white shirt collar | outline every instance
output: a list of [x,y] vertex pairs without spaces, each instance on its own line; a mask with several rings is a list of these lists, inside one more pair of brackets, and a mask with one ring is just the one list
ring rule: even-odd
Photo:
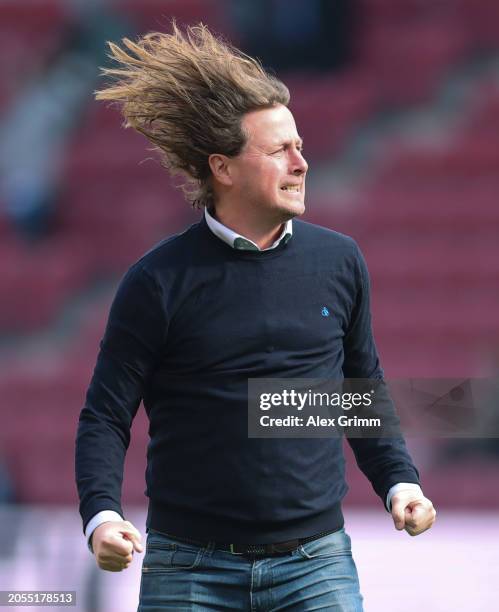
[[240,250],[250,250],[267,251],[276,248],[283,240],[286,242],[292,237],[292,221],[291,219],[286,222],[281,233],[271,246],[261,250],[255,242],[235,232],[221,223],[211,215],[205,206],[204,212],[206,223],[212,232],[219,238],[233,248]]

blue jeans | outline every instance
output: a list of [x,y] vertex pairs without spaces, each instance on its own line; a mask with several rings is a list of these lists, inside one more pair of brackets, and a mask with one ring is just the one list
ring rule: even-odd
[[258,558],[252,558],[214,549],[213,543],[200,547],[180,542],[154,531],[149,532],[145,557],[143,563],[139,605],[138,612],[157,612],[165,610],[185,611],[226,610],[244,610],[250,612],[271,612],[281,610],[332,610],[338,612],[362,612],[362,598],[355,564],[352,558],[350,536],[342,529],[334,533],[304,544],[294,551],[282,556]]

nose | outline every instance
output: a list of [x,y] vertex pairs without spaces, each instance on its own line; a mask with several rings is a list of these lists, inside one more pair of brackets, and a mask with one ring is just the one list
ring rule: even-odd
[[298,176],[306,173],[308,169],[308,164],[300,150],[296,149],[292,158],[292,173]]

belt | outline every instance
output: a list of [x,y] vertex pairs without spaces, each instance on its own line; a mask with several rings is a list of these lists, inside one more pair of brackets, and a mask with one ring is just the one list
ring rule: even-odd
[[[236,555],[257,556],[277,556],[287,554],[292,552],[302,545],[338,531],[338,529],[322,532],[311,536],[282,542],[266,544],[229,544],[214,542],[214,549],[229,552]],[[211,542],[195,540],[170,534],[159,532],[168,537],[175,540],[201,547],[207,547]]]

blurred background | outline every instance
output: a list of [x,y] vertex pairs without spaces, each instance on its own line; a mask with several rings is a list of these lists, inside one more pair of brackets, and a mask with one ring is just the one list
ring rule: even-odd
[[[105,41],[166,29],[172,16],[181,24],[203,22],[261,60],[289,85],[292,106],[310,166],[305,219],[354,236],[365,254],[371,274],[374,330],[387,378],[465,378],[497,376],[499,358],[499,2],[491,0],[0,0],[0,589],[77,589],[78,610],[120,612],[136,609],[141,560],[123,575],[99,573],[82,537],[75,490],[73,460],[76,426],[114,290],[128,266],[160,239],[200,219],[173,186],[143,137],[122,128],[118,112],[92,100],[106,56]],[[479,440],[408,439],[426,492],[440,511],[435,529],[414,540],[394,531],[390,520],[347,450],[350,489],[345,510],[368,612],[384,610],[473,611],[494,609],[498,593],[499,440],[493,437]],[[145,520],[144,472],[147,426],[142,411],[136,420],[126,466],[124,500],[131,518],[143,532]]]

